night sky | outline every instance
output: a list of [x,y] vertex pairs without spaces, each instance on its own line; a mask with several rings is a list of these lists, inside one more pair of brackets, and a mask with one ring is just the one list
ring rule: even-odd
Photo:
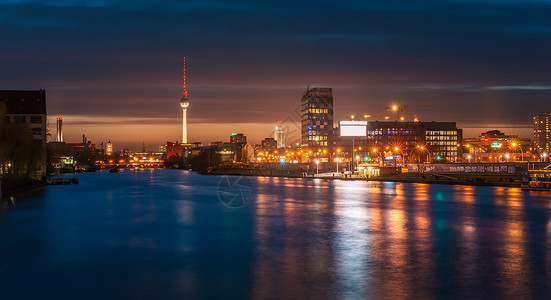
[[254,144],[271,134],[278,119],[290,124],[298,119],[295,110],[306,87],[333,87],[335,103],[335,119],[339,120],[352,113],[383,115],[387,106],[394,102],[409,106],[406,115],[416,115],[423,121],[454,121],[465,130],[465,136],[474,136],[486,129],[500,128],[507,133],[531,137],[531,122],[533,115],[551,110],[551,0],[495,1],[300,1],[154,1],[2,0],[0,6],[0,89],[46,89],[51,128],[55,131],[55,116],[65,117],[65,141],[77,141],[85,133],[96,145],[111,138],[116,149],[128,147],[138,150],[143,142],[153,151],[164,142],[181,140],[181,110],[179,106],[183,57],[187,56],[188,84],[190,106],[188,113],[190,140],[206,143],[217,140],[227,141],[232,131],[244,132]]

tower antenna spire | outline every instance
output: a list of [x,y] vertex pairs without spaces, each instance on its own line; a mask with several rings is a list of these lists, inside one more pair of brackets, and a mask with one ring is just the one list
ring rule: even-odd
[[183,66],[183,87],[182,96],[186,98],[187,100],[187,95],[186,78],[186,57],[184,57]]

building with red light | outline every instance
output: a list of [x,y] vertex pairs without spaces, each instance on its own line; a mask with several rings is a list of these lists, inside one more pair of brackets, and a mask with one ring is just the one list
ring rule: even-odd
[[167,141],[166,148],[166,159],[170,158],[174,156],[179,157],[184,157],[188,156],[184,152],[185,150],[190,149],[191,149],[191,144],[184,144],[171,142]]

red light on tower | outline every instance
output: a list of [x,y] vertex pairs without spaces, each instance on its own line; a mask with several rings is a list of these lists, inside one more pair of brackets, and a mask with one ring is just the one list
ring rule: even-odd
[[183,77],[182,75],[183,81],[183,89],[182,94],[183,96],[187,96],[186,79],[186,59],[184,56]]

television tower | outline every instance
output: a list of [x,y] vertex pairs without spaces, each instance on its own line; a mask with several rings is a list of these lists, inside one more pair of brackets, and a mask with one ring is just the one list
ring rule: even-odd
[[182,97],[180,101],[180,107],[181,105],[183,111],[182,130],[182,141],[183,145],[188,143],[187,138],[187,109],[189,105],[188,97],[187,93],[186,84],[186,69],[185,65],[186,61],[186,59],[184,56],[183,80],[183,86]]

